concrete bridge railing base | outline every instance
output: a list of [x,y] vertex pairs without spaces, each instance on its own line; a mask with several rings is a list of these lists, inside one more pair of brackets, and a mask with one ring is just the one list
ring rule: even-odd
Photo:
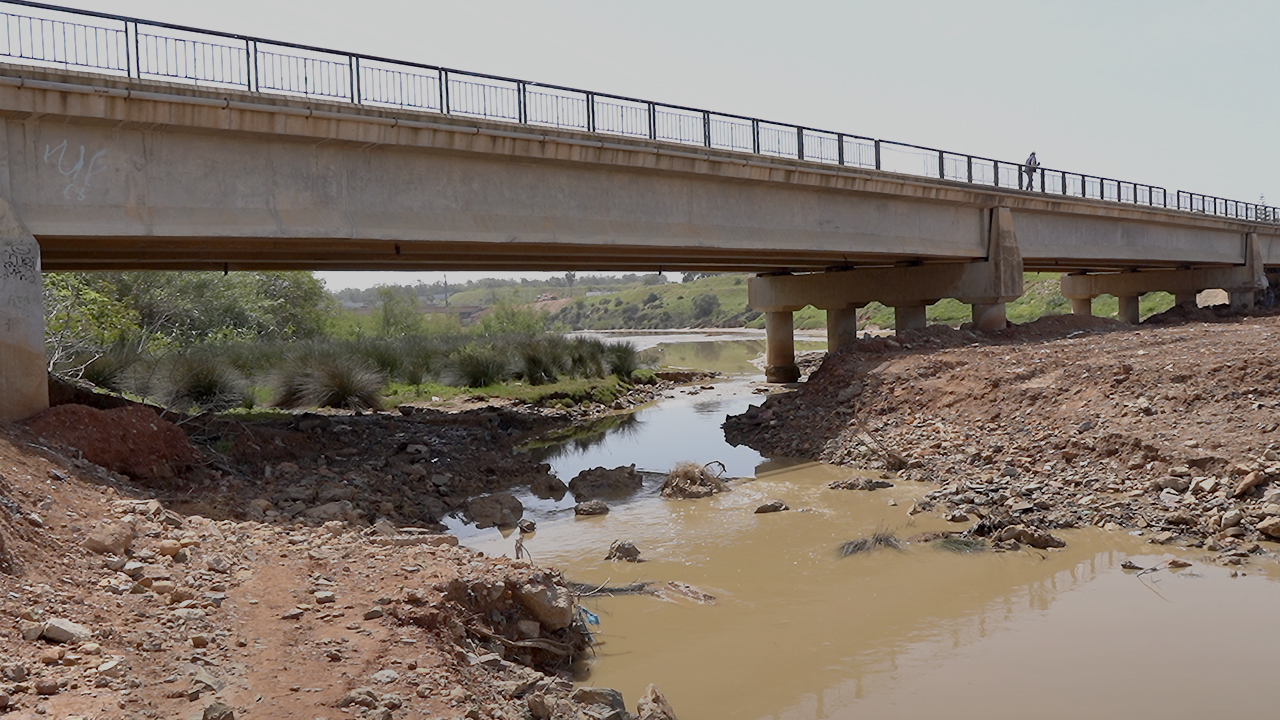
[[1064,275],[1061,280],[1061,294],[1072,301],[1073,314],[1092,314],[1092,298],[1105,294],[1115,296],[1119,302],[1118,319],[1136,325],[1140,319],[1139,301],[1142,295],[1149,292],[1163,291],[1174,294],[1178,306],[1194,306],[1197,294],[1208,289],[1221,289],[1228,292],[1233,309],[1244,310],[1253,308],[1256,291],[1265,290],[1269,285],[1259,242],[1256,233],[1249,233],[1243,236],[1245,264],[1239,266],[1174,270],[1156,270],[1135,272]]
[[1023,264],[1010,209],[1002,207],[991,208],[987,228],[987,259],[973,262],[843,270],[799,275],[761,275],[749,280],[749,306],[766,314],[766,378],[772,382],[792,382],[800,376],[795,364],[792,313],[810,304],[827,312],[828,351],[835,352],[857,338],[857,310],[874,301],[894,308],[896,333],[926,327],[926,306],[945,298],[954,298],[972,305],[974,328],[985,333],[1006,328],[1006,304],[1023,293]]
[[10,422],[24,419],[49,407],[44,331],[40,253],[39,245],[6,199],[0,197],[0,422]]

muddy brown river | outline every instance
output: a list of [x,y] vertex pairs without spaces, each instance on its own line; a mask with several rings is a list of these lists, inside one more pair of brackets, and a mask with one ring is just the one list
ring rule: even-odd
[[[1280,694],[1269,661],[1280,640],[1280,570],[1267,560],[1245,567],[1242,576],[1202,560],[1202,552],[1153,547],[1140,537],[1097,530],[1060,531],[1068,546],[1062,550],[958,554],[921,544],[840,558],[836,548],[845,541],[887,530],[903,538],[928,530],[955,529],[939,517],[906,513],[927,486],[907,481],[874,492],[827,489],[826,483],[851,476],[847,468],[764,460],[745,448],[729,448],[718,433],[724,416],[758,400],[740,378],[694,395],[678,395],[642,412],[630,429],[550,460],[565,480],[583,466],[636,463],[641,469],[663,471],[680,452],[703,463],[724,454],[731,474],[745,477],[729,492],[702,500],[662,500],[653,484],[603,517],[574,518],[570,500],[531,506],[539,530],[523,542],[537,563],[556,566],[577,582],[614,585],[643,581],[688,583],[716,597],[714,604],[641,596],[588,598],[583,603],[599,617],[597,653],[586,684],[618,688],[632,702],[651,681],[665,693],[682,720],[865,718],[1015,718],[1272,716]],[[468,533],[463,542],[492,554],[513,554],[515,537],[490,531]],[[646,561],[636,564],[604,561],[609,544],[618,538],[635,542]],[[1151,568],[1176,555],[1193,563],[1189,568],[1141,573],[1119,567],[1126,559]],[[777,497],[793,510],[755,515],[755,507]]]

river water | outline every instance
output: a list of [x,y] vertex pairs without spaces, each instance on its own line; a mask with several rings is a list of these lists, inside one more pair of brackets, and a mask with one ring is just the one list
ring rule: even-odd
[[[1249,566],[1241,577],[1204,561],[1199,551],[1158,548],[1135,536],[1092,529],[1058,532],[1069,545],[1063,550],[959,555],[921,544],[841,558],[836,549],[845,541],[887,530],[902,538],[949,525],[939,518],[905,512],[929,487],[894,478],[895,487],[872,492],[830,490],[826,483],[853,475],[849,469],[763,458],[749,449],[728,447],[719,429],[724,417],[762,399],[750,393],[753,366],[707,390],[680,391],[599,440],[569,447],[548,461],[565,481],[584,468],[635,463],[641,470],[664,471],[680,460],[723,461],[732,476],[745,478],[732,491],[701,500],[666,501],[657,496],[657,476],[638,495],[601,517],[574,518],[571,497],[557,503],[524,497],[539,530],[522,541],[537,563],[559,567],[573,581],[597,584],[680,581],[715,596],[715,604],[641,596],[588,598],[584,604],[600,618],[597,653],[585,683],[620,689],[632,704],[648,682],[658,685],[684,720],[867,718],[1075,718],[1080,716],[1185,718],[1224,715],[1272,716],[1280,694],[1269,660],[1280,643],[1280,571],[1270,562]],[[752,351],[754,339],[664,344],[666,363],[701,356],[716,370]],[[490,554],[513,554],[515,537],[490,530],[464,533],[464,543]],[[604,561],[605,550],[617,538],[635,542],[647,562],[635,564]],[[1140,574],[1119,567],[1124,559],[1153,567],[1175,554],[1193,562],[1189,568]],[[775,497],[788,503],[790,512],[754,514],[755,507]]]

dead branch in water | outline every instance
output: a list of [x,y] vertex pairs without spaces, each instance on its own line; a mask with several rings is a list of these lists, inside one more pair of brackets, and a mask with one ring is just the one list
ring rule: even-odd
[[872,535],[843,543],[838,549],[839,556],[843,558],[851,555],[869,552],[882,547],[889,548],[900,551],[905,549],[901,541],[892,533],[882,530],[876,532]]

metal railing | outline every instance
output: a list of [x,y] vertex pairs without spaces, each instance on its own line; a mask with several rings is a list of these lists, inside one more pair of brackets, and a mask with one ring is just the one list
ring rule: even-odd
[[476,117],[526,125],[575,130],[924,177],[1003,189],[1167,208],[1262,223],[1280,223],[1280,208],[1179,191],[1171,195],[1162,187],[994,159],[914,145],[597,92],[176,25],[19,0],[0,0],[0,6],[21,6],[25,14],[0,10],[0,55],[47,67],[84,68],[134,78],[153,78],[262,93],[321,98],[361,105]]

